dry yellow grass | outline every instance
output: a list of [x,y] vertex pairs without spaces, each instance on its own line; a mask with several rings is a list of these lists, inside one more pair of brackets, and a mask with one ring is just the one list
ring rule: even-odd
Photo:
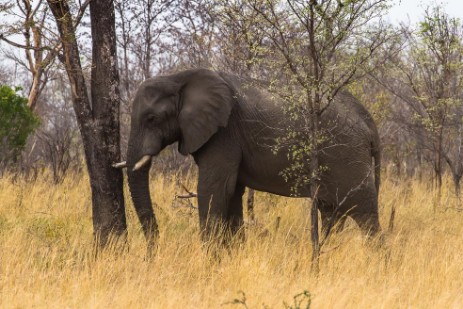
[[[295,295],[308,289],[312,298],[312,308],[463,308],[463,213],[448,207],[460,207],[446,189],[451,187],[449,183],[445,185],[442,204],[433,207],[433,191],[418,181],[397,185],[386,179],[381,191],[381,220],[383,227],[387,228],[392,204],[396,207],[395,229],[387,235],[387,245],[381,250],[364,245],[362,236],[352,221],[342,233],[335,235],[323,249],[318,279],[310,273],[310,251],[307,202],[258,193],[256,197],[256,215],[258,223],[247,227],[247,241],[229,252],[222,252],[220,261],[210,258],[203,249],[199,239],[197,214],[186,207],[172,208],[172,198],[176,191],[175,182],[160,177],[151,182],[151,186],[161,230],[159,253],[150,261],[145,261],[145,243],[132,207],[128,200],[129,234],[130,250],[122,254],[106,252],[96,260],[92,259],[91,210],[88,179],[70,176],[62,184],[54,186],[41,179],[32,184],[21,180],[14,182],[8,176],[0,180],[0,308],[244,308],[243,304],[232,304],[234,299],[242,299],[241,291],[245,292],[247,308],[285,308],[284,302],[291,304]],[[274,224],[277,217],[281,217],[280,229],[274,232]]]

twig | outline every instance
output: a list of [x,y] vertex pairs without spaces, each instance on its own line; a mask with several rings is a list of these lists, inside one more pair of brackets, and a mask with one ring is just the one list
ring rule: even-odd
[[463,208],[455,207],[446,207],[445,210],[450,210],[448,209],[453,210],[460,212],[463,212]]
[[[192,198],[197,197],[197,193],[192,192],[187,188],[179,181],[178,180],[178,184],[188,193],[183,195],[181,194],[175,194],[175,195],[172,202],[172,207],[176,207],[173,205],[175,204],[175,200],[180,199],[188,199]],[[190,202],[192,201],[188,200],[188,204],[190,204],[186,207],[193,209],[198,209]]]
[[197,197],[197,194],[195,193],[189,193],[185,195],[175,195],[175,198],[185,199],[194,198],[192,197]]
[[189,194],[185,195],[175,195],[175,198],[186,198],[184,199],[196,197],[198,196],[197,193],[192,192],[187,188],[180,182],[179,183],[180,185],[183,189],[184,190]]
[[321,250],[320,255],[323,254],[325,254],[335,250],[339,248],[342,244],[342,243],[332,248],[327,249],[325,250]]
[[394,206],[393,205],[390,215],[389,225],[388,229],[389,227],[389,232],[392,232],[394,227],[395,213],[396,211]]

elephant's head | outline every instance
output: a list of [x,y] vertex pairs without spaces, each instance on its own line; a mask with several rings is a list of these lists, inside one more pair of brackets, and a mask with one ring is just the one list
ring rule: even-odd
[[[148,174],[152,156],[156,155],[168,145],[179,141],[179,151],[183,154],[193,153],[203,146],[218,129],[226,126],[233,106],[233,93],[229,86],[219,74],[205,69],[185,71],[179,74],[155,77],[142,83],[138,90],[133,103],[130,134],[127,157],[127,163],[130,189],[136,210],[151,208],[151,202],[149,197]],[[143,225],[142,214],[139,215]]]

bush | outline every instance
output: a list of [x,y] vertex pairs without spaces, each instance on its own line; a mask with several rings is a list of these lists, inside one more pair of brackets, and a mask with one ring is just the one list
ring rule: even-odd
[[25,147],[28,136],[37,128],[40,123],[39,119],[30,109],[27,105],[27,99],[18,94],[19,88],[17,87],[14,89],[6,85],[0,85],[0,167],[3,167],[12,162],[16,162],[21,150]]

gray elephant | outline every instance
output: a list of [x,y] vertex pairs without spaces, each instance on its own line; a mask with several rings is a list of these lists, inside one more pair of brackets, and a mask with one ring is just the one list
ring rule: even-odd
[[[202,69],[196,69],[149,79],[141,84],[134,99],[127,159],[129,187],[135,208],[148,241],[152,244],[158,229],[150,198],[148,173],[152,157],[157,155],[167,145],[177,142],[179,151],[184,155],[192,154],[199,170],[199,175],[197,191],[201,234],[207,239],[215,234],[215,226],[222,225],[233,235],[240,231],[243,224],[242,196],[246,187],[285,196],[292,196],[293,181],[282,177],[280,173],[293,163],[288,159],[287,150],[271,151],[277,139],[287,134],[284,128],[290,124],[298,126],[283,111],[283,104],[269,94],[265,87],[253,86],[249,80],[229,74]],[[349,93],[340,92],[322,115],[322,124],[333,137],[328,147],[324,147],[319,159],[321,166],[325,167],[321,176],[317,200],[322,217],[322,226],[326,227],[331,218],[338,219],[347,215],[351,216],[366,234],[373,235],[381,231],[378,216],[378,194],[380,178],[380,162],[379,139],[376,127],[368,111]],[[310,197],[310,190],[304,188],[297,193],[302,197]]]

